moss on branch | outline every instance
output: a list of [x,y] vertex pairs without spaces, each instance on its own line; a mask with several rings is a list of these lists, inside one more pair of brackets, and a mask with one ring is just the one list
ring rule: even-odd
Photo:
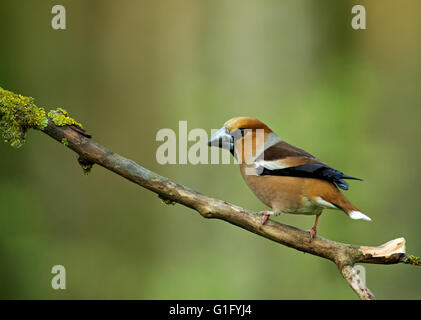
[[65,109],[61,108],[57,108],[57,109],[49,111],[48,113],[48,117],[53,121],[55,125],[60,127],[62,126],[66,126],[75,125],[81,128],[83,128],[82,124],[78,123],[73,118],[69,117],[68,113]]
[[416,265],[417,266],[421,266],[421,258],[413,255],[409,255],[411,256],[405,258],[402,262],[406,264]]
[[34,98],[30,97],[26,97],[6,90],[0,87],[0,132],[5,142],[10,143],[11,146],[17,148],[21,147],[25,141],[27,129],[32,128],[42,130],[48,125],[48,120],[44,109],[37,107],[34,103]]
[[48,124],[50,118],[56,126],[65,126],[74,125],[82,128],[82,125],[71,118],[66,110],[59,108],[50,111],[47,116],[45,109],[37,106],[34,103],[35,99],[11,92],[0,87],[0,133],[3,139],[13,147],[18,148],[24,144],[28,129],[44,130]]

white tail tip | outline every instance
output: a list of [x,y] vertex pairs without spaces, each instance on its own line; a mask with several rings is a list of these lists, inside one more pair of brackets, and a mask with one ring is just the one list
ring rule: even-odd
[[353,211],[349,213],[349,217],[352,219],[358,220],[356,219],[362,219],[367,221],[371,221],[372,219],[364,214],[358,211]]

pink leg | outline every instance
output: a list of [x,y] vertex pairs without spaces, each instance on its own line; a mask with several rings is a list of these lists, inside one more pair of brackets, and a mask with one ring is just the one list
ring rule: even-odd
[[269,217],[269,216],[273,214],[273,212],[267,211],[262,211],[259,213],[263,215],[261,223],[263,225],[265,224]]
[[310,231],[310,241],[312,241],[317,234],[317,230],[318,220],[320,215],[316,215],[316,217],[315,222],[313,226],[310,230],[309,233]]

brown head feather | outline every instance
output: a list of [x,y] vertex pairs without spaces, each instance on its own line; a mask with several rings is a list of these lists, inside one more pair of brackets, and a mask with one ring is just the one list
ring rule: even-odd
[[236,117],[229,120],[224,124],[227,128],[229,132],[232,132],[241,128],[254,130],[252,129],[264,129],[265,133],[267,134],[272,132],[272,131],[269,127],[259,120],[255,118],[247,117]]

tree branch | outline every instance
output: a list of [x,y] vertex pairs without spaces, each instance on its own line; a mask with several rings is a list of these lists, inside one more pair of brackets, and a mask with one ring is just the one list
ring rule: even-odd
[[[333,241],[316,236],[311,242],[309,232],[270,220],[265,225],[261,225],[261,217],[255,213],[250,212],[242,208],[224,201],[209,197],[157,174],[139,165],[133,161],[123,157],[109,150],[92,140],[85,132],[75,125],[61,125],[51,119],[50,114],[46,117],[48,124],[36,128],[68,147],[79,155],[79,162],[85,170],[90,168],[93,164],[97,164],[157,194],[163,199],[181,204],[196,211],[205,218],[220,219],[271,240],[294,249],[330,260],[335,263],[344,278],[361,299],[376,299],[371,292],[360,279],[352,266],[356,263],[395,264],[402,263],[416,265],[421,265],[420,258],[405,255],[405,238],[399,238],[388,242],[378,247],[358,246]],[[2,120],[2,113],[0,108],[0,120]]]
[[345,279],[351,287],[362,300],[375,300],[375,296],[373,294],[366,286],[366,285],[358,275],[355,269],[350,265],[345,265],[340,271]]
[[318,236],[310,242],[309,232],[270,220],[262,226],[260,216],[227,202],[209,197],[148,170],[140,165],[109,150],[69,127],[58,127],[50,120],[48,125],[43,131],[51,137],[60,142],[65,138],[68,142],[67,146],[78,154],[84,162],[94,163],[106,168],[131,181],[158,194],[162,198],[178,203],[193,209],[206,218],[220,219],[286,246],[330,260],[336,264],[345,279],[361,299],[376,299],[371,292],[359,278],[352,266],[356,263],[390,264],[403,263],[417,265],[416,261],[417,257],[405,256],[405,238],[397,238],[377,247],[358,246],[332,241]]

